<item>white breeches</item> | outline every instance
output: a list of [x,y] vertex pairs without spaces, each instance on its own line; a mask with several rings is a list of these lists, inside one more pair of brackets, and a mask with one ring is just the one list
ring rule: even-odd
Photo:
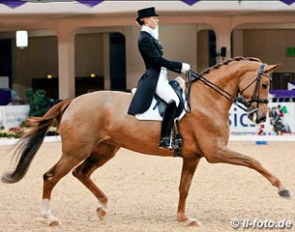
[[161,68],[160,74],[157,85],[155,93],[162,99],[167,103],[168,103],[172,100],[174,100],[176,104],[177,108],[179,105],[179,99],[177,95],[171,86],[169,85],[167,75],[167,71],[165,68]]

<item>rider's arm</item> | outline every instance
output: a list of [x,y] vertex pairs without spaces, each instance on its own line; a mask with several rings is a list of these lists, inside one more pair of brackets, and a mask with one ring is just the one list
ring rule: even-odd
[[151,63],[152,65],[160,67],[164,67],[168,69],[169,70],[179,73],[181,73],[182,65],[182,63],[177,61],[172,61],[165,59],[159,51],[159,49],[155,46],[153,41],[152,38],[150,38],[146,37],[139,42],[139,48],[141,53],[143,57],[147,58]]

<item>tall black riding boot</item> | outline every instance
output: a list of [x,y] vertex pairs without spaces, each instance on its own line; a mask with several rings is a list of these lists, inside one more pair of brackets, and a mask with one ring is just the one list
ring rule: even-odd
[[170,134],[174,121],[175,115],[176,117],[176,112],[177,108],[176,104],[174,100],[173,100],[168,103],[163,119],[161,133],[161,138],[159,146],[161,148],[166,148],[171,149],[170,140]]

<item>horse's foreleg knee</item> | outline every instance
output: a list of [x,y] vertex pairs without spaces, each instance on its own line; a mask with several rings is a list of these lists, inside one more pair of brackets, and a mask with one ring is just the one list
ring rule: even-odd
[[217,163],[221,162],[221,161],[220,157],[216,154],[213,155],[207,156],[206,155],[206,160],[210,163]]

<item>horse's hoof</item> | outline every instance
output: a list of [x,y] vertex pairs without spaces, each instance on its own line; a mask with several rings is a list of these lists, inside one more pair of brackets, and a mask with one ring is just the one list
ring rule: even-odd
[[51,227],[55,227],[60,225],[61,224],[58,220],[54,220],[50,222],[49,223],[50,228]]
[[104,220],[105,217],[107,213],[106,209],[104,207],[101,207],[97,208],[97,213],[98,217],[100,220]]
[[282,197],[289,198],[291,197],[291,194],[289,190],[281,190],[283,191],[279,191],[279,195]]
[[48,225],[51,227],[55,227],[60,225],[61,223],[57,218],[50,214],[52,213],[48,212],[50,213],[46,212],[41,212],[41,216],[48,221]]
[[186,226],[190,227],[194,227],[201,226],[201,223],[196,219],[188,218],[190,219],[188,219],[185,221],[184,222]]

